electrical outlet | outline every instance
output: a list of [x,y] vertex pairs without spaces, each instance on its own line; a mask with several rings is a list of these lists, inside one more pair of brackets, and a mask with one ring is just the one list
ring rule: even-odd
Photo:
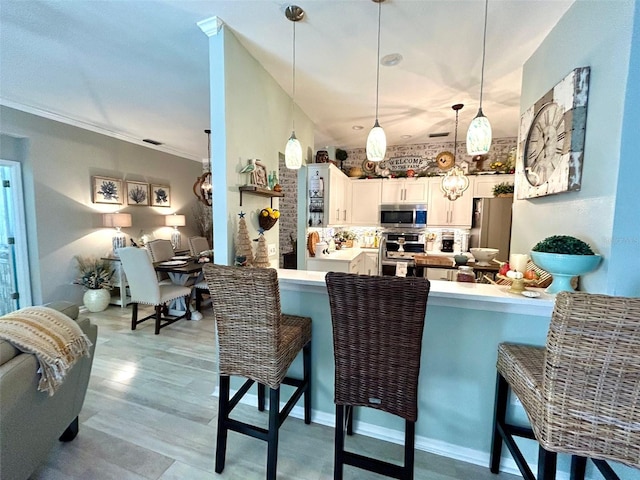
[[274,244],[268,244],[268,255],[271,256],[275,256],[276,254],[276,245]]

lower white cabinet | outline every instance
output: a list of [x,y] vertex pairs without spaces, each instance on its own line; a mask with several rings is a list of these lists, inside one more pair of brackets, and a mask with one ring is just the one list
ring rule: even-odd
[[369,275],[378,275],[378,252],[372,253],[366,252],[362,255],[364,255],[364,264],[362,273]]

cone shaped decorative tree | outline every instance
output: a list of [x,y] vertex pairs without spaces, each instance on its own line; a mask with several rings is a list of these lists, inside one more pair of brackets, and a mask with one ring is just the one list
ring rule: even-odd
[[253,264],[254,267],[265,268],[269,268],[270,264],[268,256],[268,250],[266,240],[264,236],[264,230],[260,228],[259,233],[258,245],[257,247],[255,257]]
[[247,265],[253,265],[253,257],[252,246],[244,216],[245,216],[245,212],[240,212],[239,214],[238,230],[238,234],[236,248],[236,260],[240,257],[244,257]]

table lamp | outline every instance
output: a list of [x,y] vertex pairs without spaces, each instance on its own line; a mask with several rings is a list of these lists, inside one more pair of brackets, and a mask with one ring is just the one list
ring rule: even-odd
[[132,223],[131,214],[115,212],[117,213],[109,213],[103,214],[103,226],[105,227],[116,228],[116,232],[112,238],[113,255],[117,257],[118,256],[117,249],[122,248],[126,246],[126,235],[120,231],[122,227],[131,227]]
[[165,225],[175,227],[171,235],[171,241],[173,249],[176,250],[180,248],[181,244],[181,235],[178,229],[178,227],[186,225],[186,220],[185,215],[181,215],[173,214],[165,217]]

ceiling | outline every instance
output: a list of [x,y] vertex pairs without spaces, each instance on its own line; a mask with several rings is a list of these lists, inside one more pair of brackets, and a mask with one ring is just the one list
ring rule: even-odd
[[[2,0],[0,11],[0,103],[136,141],[147,138],[163,142],[162,150],[195,159],[206,158],[206,135],[209,119],[208,39],[195,23],[217,15],[287,93],[292,91],[292,25],[283,14],[288,2],[265,0],[29,0]],[[468,125],[477,112],[480,90],[484,4],[482,0],[387,0],[382,4],[381,56],[399,52],[404,58],[397,67],[380,66],[379,119],[391,145],[429,142],[429,133],[449,132],[452,140],[455,117],[450,105],[464,103],[460,116],[459,140],[464,137]],[[363,147],[375,117],[377,4],[367,0],[295,0],[307,12],[304,20],[296,25],[296,102],[315,124],[315,147],[335,146],[345,148]],[[489,1],[483,110],[492,123],[495,138],[517,135],[522,66],[574,0],[493,0]]]

